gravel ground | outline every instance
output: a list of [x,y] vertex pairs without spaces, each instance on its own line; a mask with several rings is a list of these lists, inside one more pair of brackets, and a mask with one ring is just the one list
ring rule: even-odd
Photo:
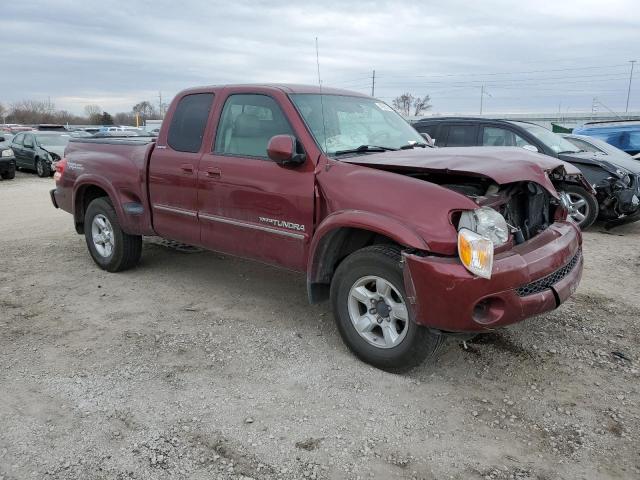
[[558,310],[501,331],[480,336],[465,346],[451,339],[437,360],[403,375],[388,374],[357,361],[341,342],[327,304],[308,306],[303,276],[213,253],[176,250],[152,239],[145,241],[140,267],[118,275],[100,271],[89,258],[82,236],[75,235],[70,215],[52,208],[47,194],[53,181],[19,172],[15,179],[0,184],[0,479],[367,479],[579,479],[640,478],[640,350],[638,279],[640,224],[624,226],[607,235],[597,224],[585,237],[586,271],[578,293]]

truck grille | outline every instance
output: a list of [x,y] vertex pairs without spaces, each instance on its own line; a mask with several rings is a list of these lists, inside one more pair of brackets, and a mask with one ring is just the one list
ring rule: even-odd
[[564,266],[552,273],[540,279],[515,289],[518,296],[523,297],[539,293],[550,288],[569,274],[580,260],[581,254],[581,249],[579,249],[572,259]]

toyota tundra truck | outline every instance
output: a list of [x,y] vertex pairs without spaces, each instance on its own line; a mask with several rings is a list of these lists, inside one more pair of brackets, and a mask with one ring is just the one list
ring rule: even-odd
[[348,347],[362,360],[387,371],[406,370],[434,354],[447,334],[472,335],[502,327],[556,308],[576,290],[583,270],[580,231],[568,217],[567,206],[558,192],[572,183],[590,188],[576,168],[557,159],[518,148],[432,148],[401,116],[380,100],[343,90],[297,85],[239,85],[185,89],[172,101],[157,138],[72,138],[56,168],[52,204],[72,214],[77,233],[85,236],[90,255],[99,267],[113,273],[134,267],[142,254],[142,236],[157,236],[306,273],[309,302],[330,300],[339,332]]

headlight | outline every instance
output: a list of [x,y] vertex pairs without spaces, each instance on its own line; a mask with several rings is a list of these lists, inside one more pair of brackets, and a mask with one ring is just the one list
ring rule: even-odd
[[10,149],[7,149],[3,150],[1,156],[4,157],[9,157],[14,156],[14,154],[13,150],[9,148]]
[[458,227],[459,230],[465,228],[480,235],[490,240],[495,247],[499,246],[507,242],[509,234],[508,226],[504,218],[500,213],[493,209],[488,207],[482,207],[472,211],[466,211],[462,213]]
[[459,257],[464,266],[472,273],[483,278],[491,278],[494,251],[494,246],[492,241],[466,228],[461,228],[458,233],[458,249]]
[[615,172],[619,175],[619,180],[625,187],[629,187],[631,183],[631,178],[629,174],[619,169]]

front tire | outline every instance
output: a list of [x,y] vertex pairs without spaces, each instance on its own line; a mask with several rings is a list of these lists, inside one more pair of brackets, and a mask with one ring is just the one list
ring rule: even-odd
[[126,270],[135,266],[140,259],[142,247],[142,237],[137,235],[130,235],[121,230],[115,209],[107,197],[93,199],[86,210],[84,222],[85,239],[90,253],[95,263],[101,268],[110,272],[116,272]]
[[51,170],[50,166],[47,162],[40,158],[38,158],[37,157],[35,166],[37,174],[39,177],[43,178],[51,176]]
[[569,215],[574,222],[578,225],[581,230],[585,230],[594,223],[598,216],[599,210],[599,206],[596,198],[585,189],[575,185],[566,185],[563,190],[567,195],[570,202],[569,209]]
[[13,179],[14,179],[15,175],[15,170],[16,172],[15,166],[14,168],[2,173],[1,177],[6,180]]
[[348,256],[339,266],[333,278],[331,286],[331,298],[334,315],[338,329],[345,343],[356,356],[365,362],[383,370],[398,372],[409,370],[435,354],[443,342],[443,336],[435,334],[426,328],[416,324],[410,316],[400,260],[401,256],[399,247],[388,245],[374,245],[357,251]]

